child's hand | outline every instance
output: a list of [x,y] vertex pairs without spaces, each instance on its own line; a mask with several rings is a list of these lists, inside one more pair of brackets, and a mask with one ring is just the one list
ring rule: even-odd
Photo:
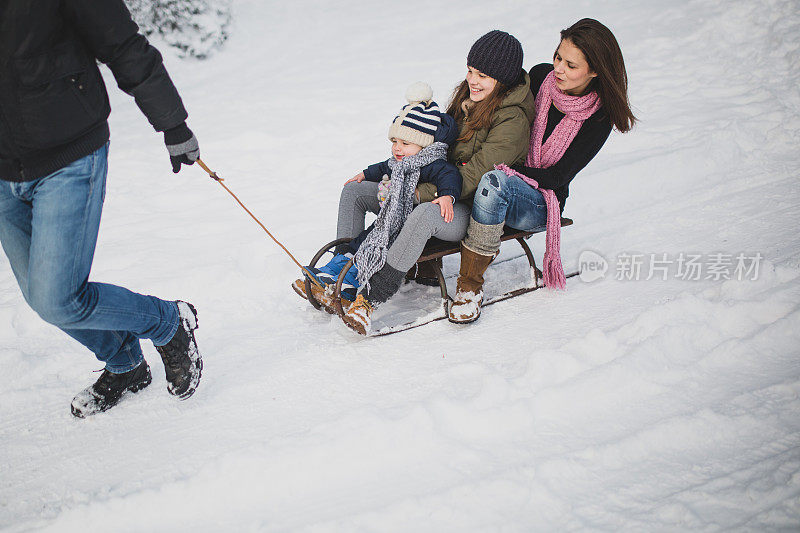
[[444,195],[446,196],[436,198],[431,202],[434,204],[438,204],[440,208],[440,212],[446,223],[450,223],[454,219],[454,214],[452,198],[450,195]]
[[344,185],[351,182],[355,181],[360,183],[361,182],[365,179],[364,173],[360,171],[360,173],[345,182]]

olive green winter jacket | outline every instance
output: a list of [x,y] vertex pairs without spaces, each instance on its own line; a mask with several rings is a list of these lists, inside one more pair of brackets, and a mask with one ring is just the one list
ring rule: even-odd
[[[504,163],[510,166],[522,162],[526,156],[529,148],[530,132],[530,125],[535,115],[534,104],[534,96],[530,90],[530,81],[528,73],[524,73],[523,82],[511,90],[494,114],[490,128],[476,131],[468,141],[458,142],[450,149],[448,160],[456,164],[463,178],[461,200],[471,204],[475,191],[483,174],[494,169],[495,164]],[[419,185],[420,201],[432,201],[437,193],[434,184],[426,183]],[[459,126],[459,132],[463,127],[463,121]]]

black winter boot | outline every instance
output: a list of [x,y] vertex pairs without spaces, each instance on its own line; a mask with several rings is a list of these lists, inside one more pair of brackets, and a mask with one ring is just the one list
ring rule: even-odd
[[374,304],[384,303],[398,291],[402,284],[406,273],[398,270],[386,263],[369,279],[370,289],[365,294],[367,300]]
[[202,359],[197,347],[194,331],[198,327],[197,312],[191,304],[181,301],[177,301],[179,313],[179,326],[172,339],[166,345],[155,347],[162,359],[165,368],[168,392],[182,399],[186,399],[194,393],[199,384],[202,368]]
[[415,283],[427,286],[439,286],[439,280],[437,276],[434,264],[438,265],[438,266],[441,271],[443,265],[442,258],[438,258],[420,263],[417,263],[406,273],[405,280],[415,282]]
[[135,393],[149,385],[152,380],[151,373],[147,362],[143,360],[136,368],[125,373],[117,374],[104,370],[95,384],[83,390],[72,399],[71,410],[74,417],[85,418],[91,415],[108,410],[119,402],[123,395],[130,391]]

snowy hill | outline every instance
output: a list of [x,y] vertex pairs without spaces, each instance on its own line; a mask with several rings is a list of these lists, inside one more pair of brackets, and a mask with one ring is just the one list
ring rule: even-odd
[[[24,303],[4,257],[0,266],[0,530],[84,531],[103,527],[119,531],[797,531],[800,527],[800,307],[800,7],[795,0],[636,2],[423,2],[269,2],[237,0],[229,44],[209,61],[180,60],[164,49],[167,66],[186,103],[203,158],[282,241],[303,260],[334,235],[340,185],[368,164],[389,156],[385,133],[411,81],[425,80],[442,106],[465,71],[465,56],[473,40],[492,28],[505,29],[523,41],[526,67],[550,59],[561,29],[588,15],[613,29],[625,54],[634,109],[641,122],[629,135],[614,134],[596,159],[575,179],[565,213],[576,221],[561,234],[565,270],[576,270],[581,254],[607,262],[606,277],[590,282],[572,278],[565,293],[543,290],[488,308],[477,323],[461,328],[444,321],[386,338],[363,339],[297,297],[289,287],[298,270],[217,184],[194,166],[173,177],[162,141],[108,74],[113,109],[109,184],[92,278],[196,304],[205,375],[196,395],[185,403],[168,396],[159,358],[149,342],[142,343],[153,371],[153,385],[104,414],[85,420],[72,419],[68,407],[73,395],[96,379],[97,361],[79,345],[42,321]],[[499,292],[528,282],[520,249],[509,242],[487,274],[487,291]],[[437,290],[405,286],[394,306],[437,305]],[[539,259],[545,244],[539,235],[530,241]],[[456,274],[457,258],[448,257],[444,274]]]

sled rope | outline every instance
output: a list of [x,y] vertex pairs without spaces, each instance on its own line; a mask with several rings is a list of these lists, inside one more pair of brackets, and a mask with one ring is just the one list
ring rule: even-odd
[[200,166],[209,176],[223,187],[236,201],[244,210],[267,234],[292,260],[302,271],[308,274],[311,282],[320,287],[323,287],[316,279],[305,267],[301,265],[287,248],[279,241],[278,241],[265,226],[241,201],[223,182],[224,178],[219,177],[216,172],[213,172],[199,157],[196,161]]

